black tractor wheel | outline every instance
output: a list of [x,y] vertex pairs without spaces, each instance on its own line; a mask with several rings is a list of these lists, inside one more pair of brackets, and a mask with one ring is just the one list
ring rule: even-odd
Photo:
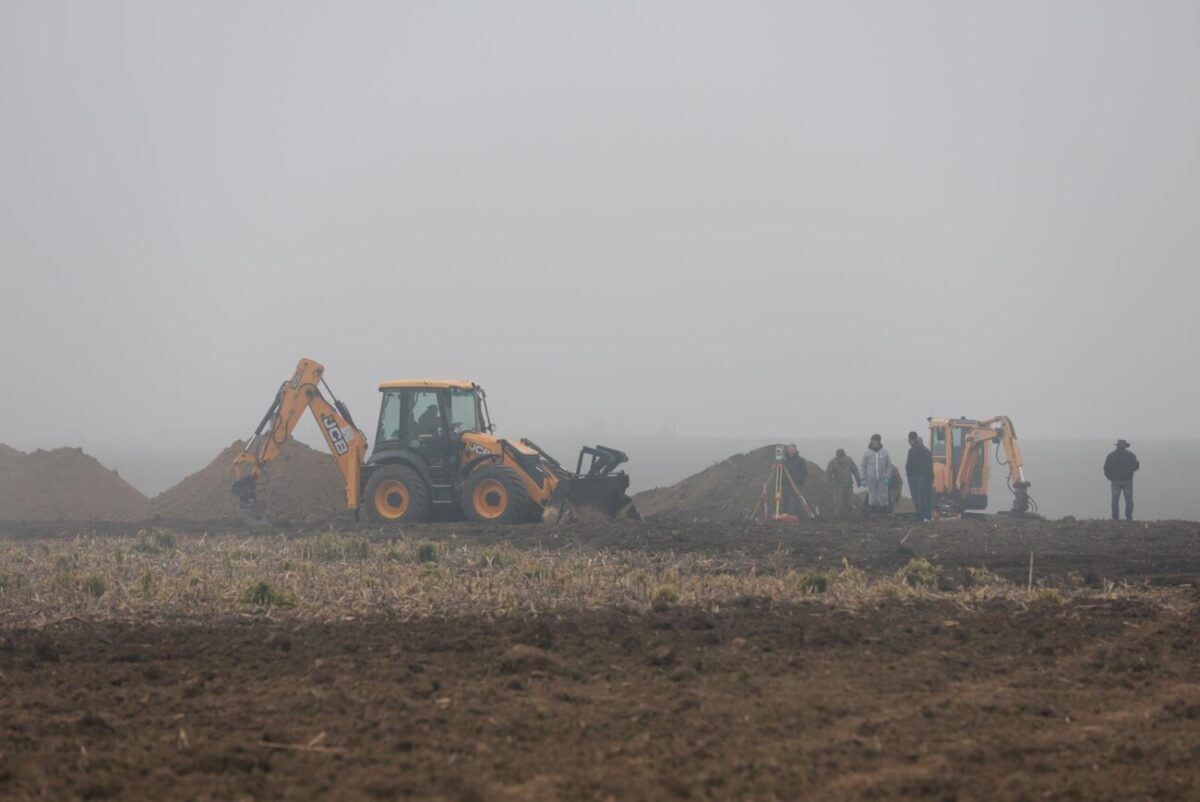
[[532,503],[527,490],[519,475],[513,469],[506,466],[493,464],[479,467],[469,474],[463,486],[461,501],[464,513],[468,520],[483,523],[517,523],[529,520]]
[[364,504],[372,521],[383,523],[416,523],[428,520],[431,507],[430,489],[416,470],[406,465],[394,464],[381,466],[373,472],[365,487]]

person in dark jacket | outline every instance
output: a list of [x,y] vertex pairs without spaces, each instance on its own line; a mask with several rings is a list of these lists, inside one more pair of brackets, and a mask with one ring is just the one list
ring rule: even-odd
[[[808,469],[806,460],[798,453],[798,447],[794,444],[789,444],[785,451],[785,467],[797,489],[802,493],[808,477]],[[783,494],[784,502],[783,507],[785,512],[802,517],[805,513],[799,499],[795,497],[795,492],[786,481]]]
[[1133,496],[1133,475],[1141,467],[1135,455],[1129,449],[1130,444],[1121,438],[1116,444],[1116,449],[1107,456],[1104,465],[1104,474],[1111,484],[1111,511],[1113,520],[1118,520],[1120,516],[1120,496],[1124,494],[1126,519],[1132,521],[1134,505]]
[[910,446],[906,462],[906,474],[915,510],[914,517],[920,522],[932,521],[933,463],[931,452],[923,443],[920,437],[914,430],[907,435]]
[[786,448],[785,459],[785,464],[790,475],[798,488],[803,489],[808,477],[808,469],[806,460],[799,455],[797,445],[791,444]]

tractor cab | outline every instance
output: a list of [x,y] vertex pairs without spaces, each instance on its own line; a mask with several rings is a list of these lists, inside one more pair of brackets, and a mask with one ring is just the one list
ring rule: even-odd
[[459,467],[462,436],[468,432],[483,433],[493,430],[487,413],[484,390],[474,382],[462,380],[402,380],[385,382],[380,385],[381,403],[377,430],[370,462],[381,462],[401,452],[414,456],[427,474],[434,489],[434,502],[438,501],[440,486],[449,488]]

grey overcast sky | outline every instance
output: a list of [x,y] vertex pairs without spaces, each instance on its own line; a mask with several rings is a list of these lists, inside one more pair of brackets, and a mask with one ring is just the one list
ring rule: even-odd
[[844,435],[915,428],[930,414],[1012,415],[1025,437],[1196,437],[1200,188],[1200,2],[482,2],[0,2],[0,343],[4,366],[0,440],[22,448],[107,444],[130,448],[211,442],[214,450],[249,431],[301,355],[324,362],[329,380],[371,434],[380,378],[473,377],[488,387],[493,413],[508,432]]

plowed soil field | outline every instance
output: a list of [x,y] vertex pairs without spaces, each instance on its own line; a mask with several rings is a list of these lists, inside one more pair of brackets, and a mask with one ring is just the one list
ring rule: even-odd
[[[1200,795],[1200,555],[1200,524],[1019,523],[987,520],[918,528],[901,521],[773,527],[602,524],[484,529],[445,524],[389,533],[364,529],[343,536],[181,536],[144,554],[125,540],[9,540],[0,583],[0,688],[0,798],[11,799],[822,799],[1193,799]],[[388,572],[404,547],[431,560],[398,567],[417,583],[455,581],[477,593],[501,559],[541,592],[586,581],[588,567],[652,557],[657,582],[672,576],[680,594],[655,593],[646,603],[630,603],[621,586],[585,602],[502,602],[458,613],[380,603],[364,612],[362,597],[385,599]],[[173,566],[202,600],[208,583],[245,569],[284,582],[298,576],[348,583],[346,593],[320,585],[332,606],[308,606],[302,581],[290,607],[204,613],[156,571]],[[757,592],[715,601],[726,574],[785,579],[818,566],[846,568],[843,559],[883,585],[867,594],[815,589],[811,597]],[[81,574],[115,563],[109,582],[65,615],[44,616],[47,592],[21,596],[21,583],[54,583],[31,560],[75,553]],[[940,586],[914,589],[892,578],[915,558],[940,567]],[[998,576],[989,595],[970,590],[984,568]],[[137,600],[161,586],[161,610]],[[1035,551],[1035,591],[1027,591],[1029,550]],[[293,549],[275,564],[263,549]],[[143,590],[123,579],[147,571]],[[212,569],[198,562],[215,547]]]

